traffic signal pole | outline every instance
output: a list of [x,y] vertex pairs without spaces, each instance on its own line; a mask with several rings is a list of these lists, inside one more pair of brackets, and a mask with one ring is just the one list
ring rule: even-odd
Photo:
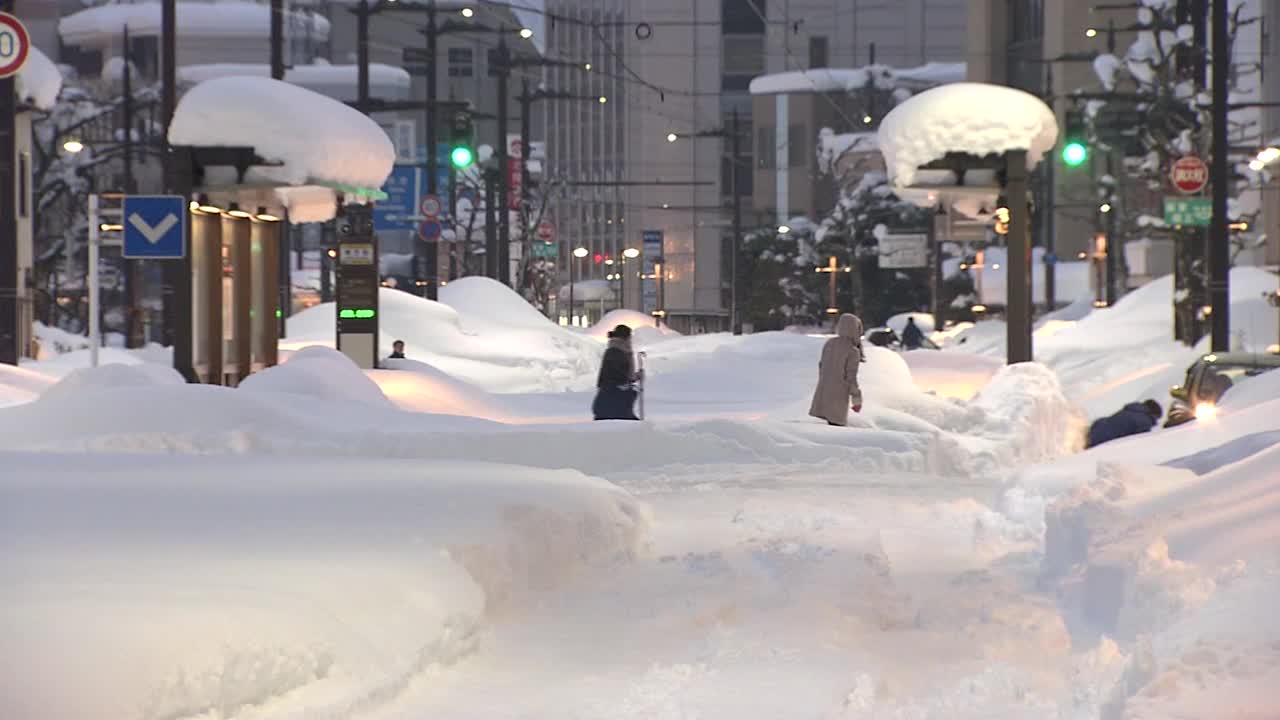
[[1227,352],[1230,348],[1228,193],[1230,181],[1228,123],[1228,100],[1231,57],[1228,24],[1228,0],[1212,0],[1212,148],[1211,183],[1213,213],[1207,259],[1211,338],[1212,352]]
[[[437,41],[436,2],[432,0],[427,8],[426,49],[427,54],[426,85],[427,101],[424,110],[424,125],[426,152],[427,178],[427,192],[431,195],[438,195],[439,190],[437,180],[438,171],[436,109],[437,91]],[[438,300],[439,274],[439,241],[426,241],[424,250],[426,254],[425,262],[424,295],[427,299]]]
[[497,94],[497,141],[495,151],[498,168],[498,189],[497,210],[498,214],[497,265],[497,279],[504,284],[511,285],[510,260],[509,179],[508,159],[506,140],[509,115],[508,100],[508,82],[510,71],[509,53],[505,37],[505,28],[499,28],[499,39],[497,49]]
[[[15,183],[16,97],[14,77],[0,79],[0,364],[17,365],[21,353],[19,348],[18,273],[18,233]],[[0,10],[12,13],[13,0],[0,0]]]

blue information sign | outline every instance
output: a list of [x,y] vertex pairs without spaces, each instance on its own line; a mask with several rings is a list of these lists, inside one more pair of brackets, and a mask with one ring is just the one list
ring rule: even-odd
[[123,203],[123,255],[127,258],[152,259],[179,259],[185,256],[186,219],[188,214],[187,202],[180,196],[149,196],[131,195],[125,197]]

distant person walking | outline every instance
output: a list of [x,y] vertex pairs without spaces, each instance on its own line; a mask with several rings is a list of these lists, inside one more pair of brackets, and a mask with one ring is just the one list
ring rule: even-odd
[[1156,425],[1162,414],[1162,408],[1153,398],[1140,403],[1130,403],[1114,414],[1094,421],[1089,429],[1086,448],[1091,448],[1116,439],[1148,432]]
[[641,373],[636,371],[631,342],[632,329],[625,325],[618,325],[608,333],[608,346],[603,356],[597,382],[597,392],[592,408],[595,420],[638,420],[633,408],[639,393],[634,384],[641,379]]
[[404,351],[405,344],[402,340],[397,340],[393,342],[393,350],[388,359],[405,359]]
[[857,378],[858,368],[863,359],[862,339],[863,323],[856,315],[845,313],[839,318],[836,328],[836,337],[829,339],[823,346],[819,368],[819,379],[814,394],[809,414],[826,421],[833,426],[847,426],[849,409],[860,412],[862,407],[862,397]]
[[915,322],[914,317],[909,317],[902,336],[902,343],[905,350],[914,350],[923,347],[924,336],[922,332]]

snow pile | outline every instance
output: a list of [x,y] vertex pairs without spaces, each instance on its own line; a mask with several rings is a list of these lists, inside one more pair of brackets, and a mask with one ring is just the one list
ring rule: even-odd
[[898,105],[883,120],[879,130],[880,142],[891,180],[897,186],[913,185],[917,169],[952,152],[969,153],[980,156],[1012,150],[1028,150],[1028,168],[1034,168],[1045,154],[1057,142],[1058,130],[1055,114],[1041,100],[1026,92],[1009,87],[977,83],[956,83],[927,90]]
[[449,665],[477,648],[486,615],[509,608],[529,593],[557,587],[588,566],[633,556],[644,530],[641,508],[623,490],[573,471],[546,471],[473,463],[413,463],[365,458],[351,460],[160,456],[124,457],[8,456],[0,482],[0,566],[6,575],[5,612],[0,624],[0,716],[62,718],[239,716],[250,712],[282,717],[351,717],[386,703],[433,666]]
[[874,65],[856,68],[820,68],[771,74],[758,76],[751,81],[749,90],[752,95],[765,95],[795,93],[853,92],[869,87],[891,90],[901,87],[926,87],[962,81],[966,75],[966,65],[962,63],[930,63],[916,68],[896,68],[885,65]]
[[[1035,358],[1056,371],[1068,396],[1082,405],[1092,419],[1113,412],[1126,403],[1152,397],[1167,406],[1169,386],[1181,381],[1187,368],[1208,346],[1193,350],[1173,341],[1173,277],[1164,276],[1124,296],[1111,308],[1092,309],[1085,301],[1039,321],[1034,340]],[[1257,268],[1241,267],[1231,270],[1231,319],[1233,343],[1257,352],[1276,341],[1276,311],[1261,299],[1262,292],[1275,287],[1276,276]],[[982,322],[948,342],[947,350],[1003,357],[1006,325],[999,321]]]
[[56,404],[65,401],[78,400],[100,394],[121,390],[183,385],[185,381],[173,368],[155,364],[140,363],[136,364],[105,364],[98,367],[75,370],[46,389],[40,397],[42,403]]
[[[343,90],[341,100],[355,100],[358,77],[358,65],[346,65],[314,64],[310,65],[295,65],[286,70],[284,81],[318,92]],[[244,63],[213,63],[181,66],[178,70],[178,82],[192,85],[218,78],[229,77],[271,77],[271,67],[266,64]],[[407,95],[411,83],[409,74],[403,68],[372,62],[369,66],[369,82],[378,97],[388,98],[387,92],[398,89],[402,96]]]
[[[386,358],[395,339],[405,341],[407,358],[421,361],[460,380],[499,393],[591,389],[602,349],[595,341],[550,322],[507,287],[485,278],[469,278],[453,282],[441,289],[441,302],[433,302],[398,290],[382,289],[380,295],[380,356]],[[290,318],[289,339],[281,344],[284,349],[333,344],[335,316],[332,303],[318,305]]]
[[312,346],[291,354],[283,364],[254,373],[241,382],[238,389],[243,392],[260,392],[310,395],[324,400],[353,402],[389,408],[390,403],[378,386],[348,357],[334,349]]
[[54,378],[33,370],[0,364],[0,407],[25,403],[34,400],[45,390],[56,382]]
[[585,331],[587,335],[601,342],[607,341],[607,334],[620,324],[632,328],[634,344],[640,347],[672,337],[678,337],[682,334],[665,326],[657,326],[653,317],[638,311],[626,309],[619,309],[608,312],[596,323]]
[[367,374],[384,396],[401,409],[417,412],[472,417],[501,422],[512,422],[517,420],[508,406],[499,398],[474,385],[453,377],[426,363],[407,359],[389,359],[384,361],[382,369],[372,371]]
[[[218,2],[196,2],[188,0],[177,5],[177,24],[180,37],[200,38],[268,39],[270,31],[270,8],[265,4],[234,0],[222,0]],[[127,27],[133,37],[160,35],[162,18],[161,2],[152,1],[101,5],[63,16],[57,27],[63,42],[74,45],[85,45],[98,43],[119,37],[122,28]],[[330,25],[326,19],[312,13],[291,12],[286,15],[284,26],[287,39],[294,32],[321,42],[328,38]]]
[[21,70],[16,74],[16,87],[17,99],[20,103],[27,102],[40,110],[52,110],[62,89],[63,78],[57,67],[40,49],[32,46]]
[[[249,174],[260,181],[296,186],[319,184],[357,188],[380,188],[394,167],[395,149],[384,131],[370,118],[343,103],[286,82],[254,77],[224,77],[197,84],[181,98],[169,131],[169,140],[176,145],[251,147],[265,160],[280,162],[280,166],[254,167]],[[291,196],[284,194],[281,199],[288,203]]]

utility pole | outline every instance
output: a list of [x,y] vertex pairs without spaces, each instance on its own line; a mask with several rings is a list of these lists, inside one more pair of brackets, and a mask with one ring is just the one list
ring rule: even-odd
[[511,285],[510,260],[509,177],[507,146],[506,141],[508,118],[508,82],[510,70],[509,53],[505,36],[505,27],[500,26],[497,50],[498,79],[497,86],[498,97],[497,116],[497,142],[495,150],[498,167],[498,246],[497,279],[504,284]]
[[[1117,287],[1119,279],[1119,272],[1121,249],[1117,241],[1116,216],[1119,212],[1115,205],[1116,200],[1114,190],[1111,190],[1105,200],[1109,209],[1104,215],[1104,229],[1106,240],[1106,252],[1105,256],[1106,270],[1106,281],[1104,298],[1108,307],[1114,306],[1118,299]],[[1114,179],[1114,150],[1108,149],[1106,155],[1106,173]]]
[[[193,312],[191,242],[185,241],[186,251],[182,258],[164,261],[165,282],[162,292],[166,317],[166,338],[172,349],[174,368],[189,382],[198,382],[193,365]],[[165,126],[164,156],[165,182],[167,192],[187,198],[191,195],[192,173],[190,152],[179,152],[168,143],[167,136],[176,107],[176,55],[177,15],[176,0],[163,0],[161,26],[162,110]]]
[[369,49],[369,23],[370,9],[368,5],[368,0],[359,0],[359,4],[356,9],[357,25],[357,107],[361,112],[368,113],[370,100],[369,67],[370,62]]
[[730,175],[732,200],[731,241],[731,289],[730,318],[731,332],[736,335],[742,334],[742,325],[740,315],[740,267],[739,258],[742,241],[740,188],[737,180],[741,162],[740,151],[740,128],[738,111],[735,107],[731,116],[730,137],[731,162]]
[[495,187],[497,183],[497,171],[490,167],[485,167],[482,172],[484,187],[485,217],[485,237],[486,253],[485,257],[486,275],[494,280],[500,280],[499,271],[500,254],[498,247],[499,243],[495,207]]
[[[122,32],[122,52],[123,64],[122,87],[123,163],[123,190],[126,195],[138,193],[133,161],[133,135],[135,123],[132,87],[131,41],[127,23]],[[124,259],[126,289],[129,299],[128,311],[126,317],[126,347],[139,349],[144,343],[142,328],[142,313],[141,260]]]
[[1211,350],[1215,352],[1227,352],[1230,348],[1228,201],[1230,174],[1229,162],[1228,113],[1229,78],[1231,58],[1228,22],[1228,0],[1212,0],[1212,46],[1213,50],[1212,85],[1212,154],[1211,181],[1213,216],[1207,258],[1211,336]]
[[[11,76],[0,80],[0,363],[16,365],[21,354],[18,344],[18,292],[19,284],[17,250],[18,236],[15,181],[16,99],[15,79]],[[0,0],[0,10],[10,13],[14,10],[14,0]]]
[[[424,108],[424,130],[426,150],[427,182],[427,194],[438,195],[439,190],[437,181],[438,169],[436,111],[438,62],[436,1],[432,0],[427,8],[426,49],[427,56],[426,71],[426,102]],[[439,241],[425,241],[425,298],[433,300],[438,299],[439,279]]]
[[[280,339],[286,337],[287,318],[291,314],[292,304],[292,278],[290,268],[291,230],[286,211],[279,228],[279,250],[277,254],[277,278],[279,290],[277,334]],[[283,81],[285,76],[284,39],[284,0],[271,0],[270,11],[270,55],[271,77],[276,80]]]
[[532,229],[528,227],[531,220],[530,194],[530,178],[528,161],[530,152],[531,120],[531,107],[533,98],[530,94],[529,83],[526,77],[522,82],[522,93],[519,99],[521,104],[520,133],[521,150],[520,165],[521,181],[520,204],[519,212],[522,219],[522,234],[526,234]]

